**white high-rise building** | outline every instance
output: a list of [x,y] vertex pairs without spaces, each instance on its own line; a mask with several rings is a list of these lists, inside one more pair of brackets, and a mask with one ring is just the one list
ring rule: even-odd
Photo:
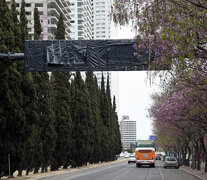
[[83,40],[92,39],[93,29],[93,7],[92,0],[70,0],[70,10],[71,10],[70,14],[71,20],[70,18],[71,28],[70,26],[71,31],[70,35],[72,40]]
[[[66,36],[65,34],[66,39],[70,39],[70,20],[69,22],[70,17],[69,13],[70,13],[69,5],[69,1],[67,0],[25,0],[25,7],[26,15],[28,22],[28,30],[29,38],[30,40],[34,39],[34,8],[37,7],[39,12],[42,29],[42,33],[41,34],[40,39],[45,40],[49,39],[50,40],[55,38],[55,32],[57,27],[56,23],[57,24],[60,13],[62,13],[64,17],[65,30]],[[17,5],[17,9],[20,13],[21,0],[15,0],[16,5]],[[6,0],[7,3],[10,8],[12,6],[11,5],[14,1],[14,0]]]
[[93,0],[93,5],[94,23],[94,39],[110,39],[111,35],[111,25],[110,12],[111,0]]
[[122,116],[122,120],[120,122],[120,129],[121,135],[122,147],[124,150],[129,149],[131,148],[131,144],[136,144],[136,120],[131,120],[130,121],[129,116]]
[[110,39],[111,35],[111,20],[109,14],[110,12],[111,0],[70,0],[70,14],[71,32],[70,34],[72,39],[75,40],[98,39]]

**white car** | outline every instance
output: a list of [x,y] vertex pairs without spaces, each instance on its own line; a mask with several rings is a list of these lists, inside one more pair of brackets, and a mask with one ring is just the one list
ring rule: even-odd
[[135,155],[130,155],[128,160],[128,164],[132,163],[130,162],[136,163],[136,159]]

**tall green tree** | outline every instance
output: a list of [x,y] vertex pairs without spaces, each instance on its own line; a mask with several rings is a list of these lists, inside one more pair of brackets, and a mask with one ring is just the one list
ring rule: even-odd
[[15,43],[15,50],[13,51],[18,52],[20,52],[20,48],[22,45],[21,36],[20,25],[17,15],[18,15],[18,11],[16,9],[16,5],[15,0],[14,0],[11,6],[12,13],[12,17],[14,25],[14,29]]
[[76,72],[76,74],[73,84],[72,82],[73,86],[71,93],[72,103],[73,105],[71,109],[71,114],[73,122],[73,130],[72,134],[73,140],[73,149],[72,166],[79,166],[86,165],[91,154],[90,136],[92,136],[91,130],[89,126],[91,123],[91,111],[89,95],[88,89],[87,89],[85,84],[81,76],[80,72]]
[[27,27],[28,21],[26,17],[25,10],[25,0],[22,0],[21,4],[20,15],[20,24],[21,36],[21,40],[22,44],[21,51],[25,50],[24,49],[24,41],[28,39],[28,31]]
[[[55,117],[55,128],[57,135],[56,143],[53,155],[51,166],[51,170],[57,170],[60,166],[64,166],[64,168],[67,168],[70,163],[71,154],[72,142],[72,122],[70,110],[70,104],[71,100],[70,93],[70,85],[69,81],[71,76],[69,72],[53,72],[51,78],[51,83],[53,90],[53,109]],[[65,29],[61,27],[64,26],[63,21],[63,16],[61,13],[59,19],[57,26],[57,30],[55,36],[55,38],[59,40],[64,39],[65,39]]]
[[52,155],[56,141],[56,134],[54,125],[55,121],[52,104],[52,94],[51,87],[49,79],[49,74],[46,72],[36,72],[32,74],[33,76],[35,87],[37,94],[38,99],[37,104],[37,111],[39,115],[40,138],[41,145],[42,145],[41,149],[40,154],[39,156],[35,158],[36,169],[38,169],[41,165],[42,172],[47,171],[47,167],[51,164]]
[[53,109],[55,117],[55,129],[57,134],[56,145],[53,153],[53,157],[51,165],[51,170],[56,170],[61,166],[65,166],[65,169],[69,163],[69,159],[71,158],[72,138],[71,139],[72,127],[72,122],[70,112],[70,100],[71,102],[70,93],[70,85],[69,81],[70,77],[70,73],[68,72],[53,72],[51,78],[51,82],[53,90]]
[[114,141],[115,147],[115,155],[117,155],[121,153],[122,149],[121,137],[119,125],[118,116],[116,110],[116,99],[114,95],[113,100],[113,108],[112,106],[113,110],[113,117],[114,125],[115,139],[115,143]]
[[42,28],[41,26],[39,12],[37,7],[35,7],[34,10],[34,40],[38,40],[40,36]]
[[94,72],[86,72],[86,78],[85,82],[89,92],[89,95],[91,110],[92,113],[90,122],[89,126],[90,130],[90,144],[92,149],[91,149],[89,157],[89,162],[92,163],[98,163],[101,159],[101,140],[102,122],[100,113],[99,100],[99,94],[97,81],[93,73]]
[[2,53],[5,52],[12,52],[10,51],[14,50],[15,45],[14,30],[14,25],[12,16],[11,12],[8,7],[5,1],[3,0],[1,1],[0,2],[0,21],[0,50]]
[[107,97],[106,92],[105,84],[104,79],[103,73],[102,75],[101,85],[100,94],[100,103],[101,117],[103,125],[102,132],[102,142],[101,153],[102,153],[101,157],[101,161],[109,161],[110,159],[110,151],[111,151],[110,147],[109,134],[109,125],[108,110],[108,106],[109,106]]
[[65,38],[65,29],[64,22],[64,18],[62,13],[60,13],[59,19],[57,25],[57,30],[55,34],[55,39],[62,40],[66,39]]
[[[22,161],[20,158],[23,153],[24,144],[23,137],[26,126],[25,125],[25,116],[23,108],[23,95],[20,87],[22,83],[21,80],[21,74],[17,71],[17,67],[16,63],[0,62],[0,84],[1,82],[0,90],[0,174],[4,173],[4,175],[8,175],[8,163],[7,159],[9,154],[12,162],[11,167],[11,176],[15,170],[19,168]],[[12,14],[7,5],[4,0],[0,2],[0,52],[3,53],[10,52],[15,50],[15,41],[14,28],[15,30]]]
[[39,159],[40,153],[42,150],[42,148],[40,136],[40,123],[38,111],[38,99],[36,90],[32,75],[33,74],[24,72],[24,67],[22,64],[18,65],[18,70],[21,74],[21,80],[22,82],[20,88],[22,92],[23,96],[23,103],[22,107],[24,108],[25,118],[25,124],[26,128],[24,130],[23,138],[22,142],[24,142],[24,150],[22,155],[18,157],[24,160],[21,165],[18,169],[19,173],[19,176],[21,176],[24,169],[31,170],[35,165],[36,160]]
[[107,128],[109,136],[109,140],[107,141],[109,141],[110,151],[109,158],[110,160],[114,160],[115,156],[115,133],[114,128],[115,124],[113,114],[112,102],[111,97],[110,82],[109,78],[109,74],[107,74],[106,92],[106,101],[107,107],[106,105],[107,111],[107,116],[106,116],[108,123],[108,128]]

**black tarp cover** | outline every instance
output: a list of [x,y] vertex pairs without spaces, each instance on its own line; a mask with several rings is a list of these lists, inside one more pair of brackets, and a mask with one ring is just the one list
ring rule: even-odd
[[[36,41],[30,40],[25,42],[25,70],[28,71],[115,71],[146,70],[148,63],[149,59],[147,54],[143,54],[139,58],[133,55],[136,51],[133,46],[134,42],[128,39],[123,39],[121,40],[58,40]],[[153,60],[153,57],[149,58]]]

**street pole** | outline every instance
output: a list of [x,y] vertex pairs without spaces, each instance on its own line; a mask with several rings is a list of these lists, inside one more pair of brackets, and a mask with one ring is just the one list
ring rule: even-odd
[[194,164],[195,165],[194,152],[194,146],[193,148],[194,141],[194,137],[192,133],[192,167],[193,171],[195,168]]
[[8,162],[9,174],[8,178],[11,178],[10,167],[10,154],[8,154]]

